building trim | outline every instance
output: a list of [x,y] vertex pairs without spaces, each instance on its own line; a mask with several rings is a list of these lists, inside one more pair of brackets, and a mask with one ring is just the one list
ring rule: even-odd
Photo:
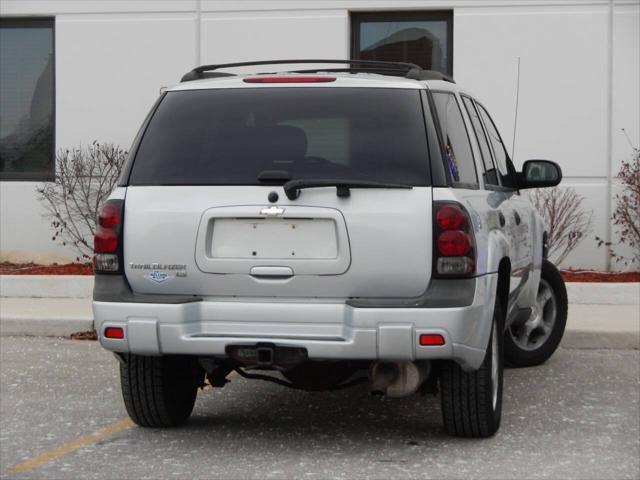
[[[612,223],[611,216],[613,212],[612,186],[613,180],[613,135],[612,131],[613,127],[613,72],[614,10],[614,0],[609,0],[607,35],[607,71],[606,88],[607,100],[606,123],[607,127],[606,136],[606,170],[607,174],[606,193],[606,202],[605,213],[606,217],[605,228],[605,236],[606,242],[612,242]],[[611,271],[611,256],[607,254],[605,260],[605,267],[606,271]]]

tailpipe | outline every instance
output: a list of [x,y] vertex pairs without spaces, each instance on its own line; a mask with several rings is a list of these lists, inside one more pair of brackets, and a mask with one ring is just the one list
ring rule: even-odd
[[370,388],[372,394],[383,395],[396,398],[410,395],[417,391],[422,384],[428,377],[431,369],[429,361],[423,361],[419,362],[377,362],[373,364],[369,372]]

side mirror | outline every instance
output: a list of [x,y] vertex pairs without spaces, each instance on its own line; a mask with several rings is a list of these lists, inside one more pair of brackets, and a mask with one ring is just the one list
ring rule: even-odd
[[546,160],[529,160],[524,162],[522,171],[518,175],[518,189],[540,188],[556,186],[562,181],[562,171],[558,164],[554,162]]

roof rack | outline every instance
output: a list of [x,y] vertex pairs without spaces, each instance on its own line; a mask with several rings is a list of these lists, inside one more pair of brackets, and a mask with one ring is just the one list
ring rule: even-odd
[[350,59],[352,60],[318,59],[305,60],[297,59],[287,60],[269,60],[206,65],[197,67],[186,73],[180,81],[184,82],[203,79],[236,76],[232,73],[216,71],[222,68],[229,68],[249,66],[286,64],[333,64],[350,65],[344,68],[323,68],[296,70],[291,72],[295,73],[338,72],[361,73],[375,73],[385,75],[398,76],[418,80],[442,80],[455,83],[452,78],[440,72],[432,70],[425,70],[416,64],[405,62],[396,62]]

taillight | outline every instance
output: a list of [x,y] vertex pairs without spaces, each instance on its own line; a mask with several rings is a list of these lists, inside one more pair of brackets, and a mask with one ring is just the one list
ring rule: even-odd
[[434,254],[434,269],[437,276],[470,276],[474,274],[476,253],[473,229],[468,213],[462,205],[454,202],[439,202],[434,202],[434,237],[435,241]]
[[122,257],[122,229],[124,200],[108,200],[101,208],[98,218],[98,226],[94,238],[94,255],[93,264],[95,273],[116,273],[120,272],[123,264]]
[[242,82],[249,83],[321,83],[334,82],[337,77],[329,76],[299,76],[288,75],[284,76],[263,76],[245,77]]

